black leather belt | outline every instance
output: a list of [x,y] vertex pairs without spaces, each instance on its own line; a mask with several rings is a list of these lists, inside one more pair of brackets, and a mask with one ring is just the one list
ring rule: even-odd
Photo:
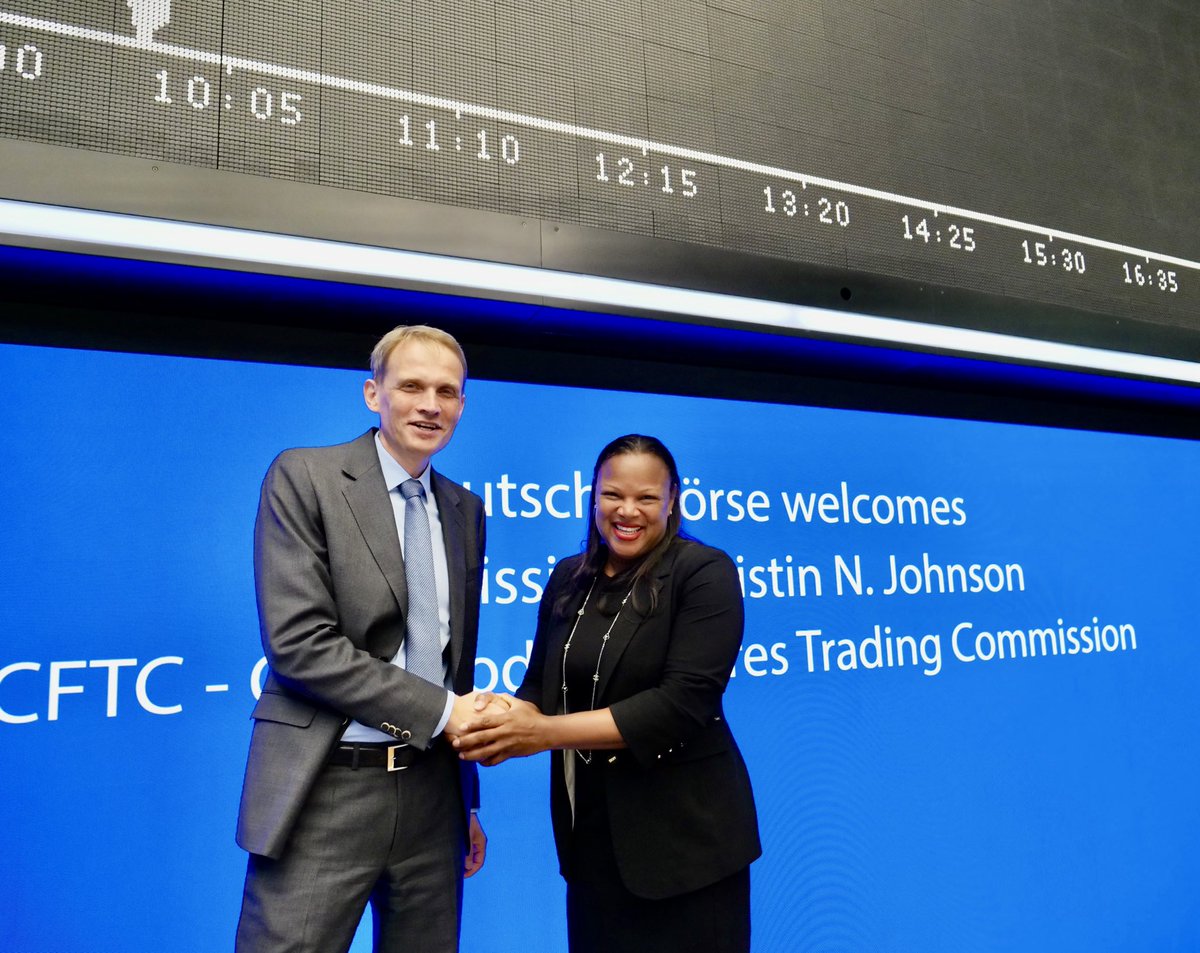
[[342,743],[333,748],[327,760],[328,764],[351,767],[356,770],[360,768],[385,768],[388,772],[404,770],[418,762],[428,752],[408,745],[389,745],[385,743]]

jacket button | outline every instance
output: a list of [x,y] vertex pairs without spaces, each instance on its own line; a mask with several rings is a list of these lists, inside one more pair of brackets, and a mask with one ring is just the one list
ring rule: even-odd
[[411,737],[411,731],[407,730],[400,731],[400,738],[407,742]]

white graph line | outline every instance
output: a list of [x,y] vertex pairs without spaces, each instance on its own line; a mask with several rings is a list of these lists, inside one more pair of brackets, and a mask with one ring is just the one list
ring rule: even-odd
[[594,141],[637,148],[645,155],[654,153],[796,182],[803,188],[813,185],[896,204],[924,209],[936,215],[949,215],[1058,240],[1084,244],[1125,255],[1200,270],[1199,262],[1039,225],[777,167],[637,137],[428,94],[379,83],[356,80],[305,69],[156,42],[144,43],[133,37],[1,11],[0,23],[116,46],[152,52],[172,58],[217,65],[231,75],[233,69],[305,82],[327,88],[353,92],[455,112],[457,117],[469,115]]

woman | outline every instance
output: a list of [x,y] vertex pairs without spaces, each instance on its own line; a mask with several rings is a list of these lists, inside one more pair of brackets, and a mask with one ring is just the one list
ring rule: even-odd
[[745,765],[722,712],[722,696],[742,641],[743,611],[738,575],[728,556],[681,534],[678,471],[668,448],[655,438],[628,434],[602,449],[593,474],[594,513],[584,553],[559,561],[543,594],[528,672],[507,713],[480,715],[456,743],[464,757],[489,764],[552,749],[551,812],[561,871],[567,882],[568,928],[570,953],[673,952],[745,953],[749,948],[749,864],[761,853],[753,796]]

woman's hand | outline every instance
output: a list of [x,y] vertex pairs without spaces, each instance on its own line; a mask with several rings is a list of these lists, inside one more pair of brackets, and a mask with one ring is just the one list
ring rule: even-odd
[[[504,694],[495,696],[485,711],[478,714],[465,726],[465,730],[452,742],[462,759],[479,762],[486,766],[492,766],[514,757],[523,757],[538,753],[551,747],[548,736],[551,719],[542,714],[534,704]],[[509,709],[502,711],[497,709],[506,704]]]
[[472,720],[481,712],[502,712],[508,709],[511,696],[497,695],[491,692],[469,692],[456,698],[453,705],[451,715],[444,730],[446,737],[452,740],[468,728]]

